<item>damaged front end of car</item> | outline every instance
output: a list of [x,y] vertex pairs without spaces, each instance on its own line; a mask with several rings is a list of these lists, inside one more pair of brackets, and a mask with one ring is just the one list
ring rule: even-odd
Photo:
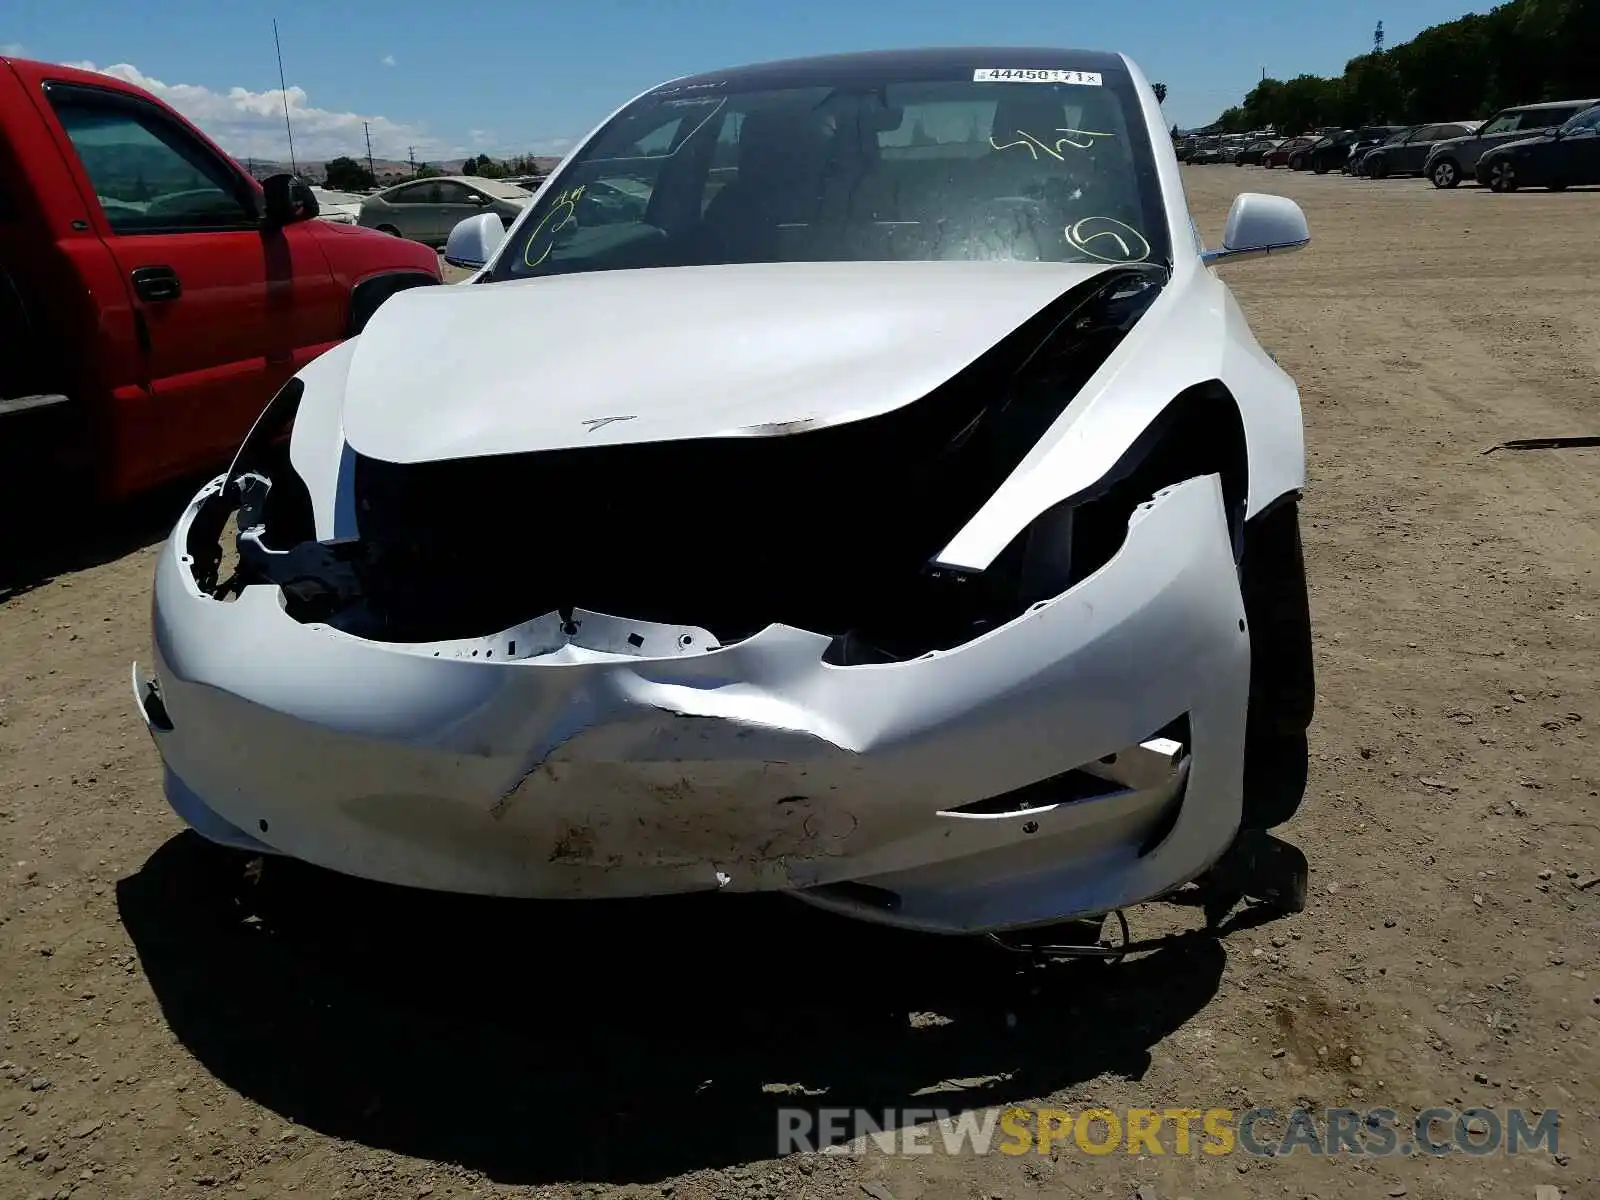
[[[781,890],[852,915],[943,933],[1019,928],[1107,910],[1171,891],[1218,861],[1236,831],[1250,648],[1234,569],[1245,504],[1244,441],[1236,409],[1202,386],[1176,398],[1093,488],[1044,511],[981,573],[936,568],[936,554],[1013,471],[1163,290],[1165,270],[1133,267],[1097,274],[919,401],[867,419],[776,432],[398,464],[347,451],[356,536],[319,540],[309,491],[291,466],[285,436],[305,389],[297,380],[272,403],[229,470],[193,502],[157,575],[156,686],[164,728],[144,713],[163,750],[174,807],[215,840],[253,843],[356,875],[446,890],[545,896],[641,895],[700,889]],[[233,563],[223,549],[228,523],[237,524]]]

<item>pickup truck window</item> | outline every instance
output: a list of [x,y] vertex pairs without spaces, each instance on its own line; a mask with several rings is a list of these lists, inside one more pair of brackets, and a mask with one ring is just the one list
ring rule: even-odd
[[128,235],[237,229],[258,223],[239,195],[239,180],[200,143],[164,116],[158,109],[119,97],[100,98],[90,89],[50,88],[48,93],[57,115],[89,177],[111,230],[120,235]]

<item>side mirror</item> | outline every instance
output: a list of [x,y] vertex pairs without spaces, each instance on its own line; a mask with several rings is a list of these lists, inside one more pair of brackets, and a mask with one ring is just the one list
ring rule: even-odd
[[265,224],[274,228],[317,217],[321,208],[310,187],[297,177],[286,173],[271,175],[262,182],[265,203],[264,214]]
[[1228,214],[1221,248],[1202,252],[1202,261],[1208,265],[1221,261],[1294,251],[1303,248],[1311,240],[1304,212],[1297,203],[1285,197],[1255,193],[1244,193],[1237,197]]
[[470,269],[480,269],[489,261],[505,236],[506,229],[499,216],[493,213],[484,213],[463,219],[453,227],[448,237],[444,251],[444,260],[452,266]]

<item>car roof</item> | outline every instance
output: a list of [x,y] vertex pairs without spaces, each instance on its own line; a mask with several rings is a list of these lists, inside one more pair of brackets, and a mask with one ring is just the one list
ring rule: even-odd
[[855,52],[760,62],[676,78],[659,85],[653,92],[701,86],[772,87],[793,87],[839,82],[855,76],[868,80],[891,74],[943,76],[983,67],[1080,70],[1127,78],[1126,64],[1119,53],[1064,48],[959,46]]
[[1600,101],[1595,99],[1575,99],[1543,102],[1512,106],[1499,110],[1503,112],[1528,112],[1570,107],[1574,105],[1579,105],[1587,107],[1593,106]]

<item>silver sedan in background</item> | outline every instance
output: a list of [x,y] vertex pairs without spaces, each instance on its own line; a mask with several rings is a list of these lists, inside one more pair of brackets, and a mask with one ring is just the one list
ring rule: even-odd
[[508,228],[532,198],[533,192],[503,181],[471,176],[448,176],[412,181],[391,187],[366,198],[362,203],[357,224],[432,245],[443,245],[451,229],[461,220],[484,213],[494,212]]

